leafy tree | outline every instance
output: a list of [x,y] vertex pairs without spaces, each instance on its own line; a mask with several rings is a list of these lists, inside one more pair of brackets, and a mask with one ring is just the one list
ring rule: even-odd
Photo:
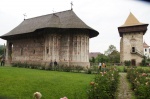
[[100,56],[99,54],[96,58],[96,61],[97,63],[102,62],[100,63],[104,62],[108,62],[108,57],[106,55],[102,54]]
[[0,45],[0,55],[3,55],[4,53],[4,46],[2,45]]
[[110,45],[108,49],[107,50],[106,52],[105,50],[105,55],[110,55],[113,51],[117,51],[116,47],[114,45]]
[[105,54],[108,58],[108,62],[111,63],[119,63],[120,61],[120,53],[119,53],[114,45],[110,45],[108,49],[107,50],[106,52],[105,50]]
[[118,51],[114,50],[111,54],[108,55],[109,61],[109,62],[114,63],[119,63],[120,61],[120,53]]
[[95,58],[93,56],[90,60],[91,63],[95,63]]

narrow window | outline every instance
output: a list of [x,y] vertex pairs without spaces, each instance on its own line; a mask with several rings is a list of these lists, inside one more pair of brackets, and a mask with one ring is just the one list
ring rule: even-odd
[[47,55],[49,53],[49,49],[47,47],[46,53],[47,51]]
[[132,52],[135,52],[135,47],[132,47]]
[[33,50],[33,54],[35,54],[35,50]]
[[21,51],[21,55],[23,55],[23,48],[21,48],[20,53]]
[[145,49],[145,52],[147,52],[147,49]]

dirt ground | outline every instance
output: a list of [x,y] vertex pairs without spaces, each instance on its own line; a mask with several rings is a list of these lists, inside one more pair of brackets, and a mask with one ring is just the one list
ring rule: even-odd
[[128,74],[124,73],[119,73],[120,77],[120,80],[119,85],[117,91],[118,91],[117,98],[118,99],[132,99],[132,90],[131,90],[128,82],[126,76]]

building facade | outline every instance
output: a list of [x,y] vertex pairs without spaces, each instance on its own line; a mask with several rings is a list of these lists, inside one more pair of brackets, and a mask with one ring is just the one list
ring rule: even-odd
[[131,13],[130,13],[127,19],[123,25],[119,27],[118,28],[119,34],[121,38],[120,43],[120,59],[121,63],[124,63],[126,61],[131,61],[132,66],[138,66],[141,62],[143,58],[144,54],[143,49],[143,36],[145,33],[147,29],[148,24],[145,24],[138,21],[135,16]]
[[146,43],[144,41],[143,46],[144,50],[143,48],[144,53],[144,57],[145,55],[147,59],[150,59],[150,46]]
[[50,61],[56,61],[60,65],[72,65],[89,66],[89,39],[93,37],[96,37],[99,33],[95,30],[85,24],[72,10],[67,10],[69,11],[65,11],[51,14],[37,17],[24,20],[23,22],[7,34],[1,36],[1,38],[7,40],[6,57],[6,61],[9,63],[15,63],[19,62],[23,63],[36,64],[49,65]]

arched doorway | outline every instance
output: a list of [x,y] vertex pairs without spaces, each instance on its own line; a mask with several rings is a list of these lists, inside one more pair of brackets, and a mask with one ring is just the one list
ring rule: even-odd
[[134,59],[131,60],[131,65],[134,66],[136,66],[136,60]]

